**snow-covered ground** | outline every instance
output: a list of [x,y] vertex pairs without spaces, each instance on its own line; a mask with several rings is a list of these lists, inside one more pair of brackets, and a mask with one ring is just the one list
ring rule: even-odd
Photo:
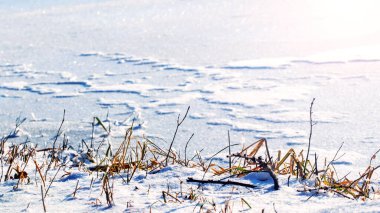
[[[50,1],[0,0],[0,134],[8,134],[18,116],[28,118],[17,140],[23,141],[27,138],[41,147],[49,147],[66,108],[65,132],[73,145],[91,136],[91,123],[94,116],[110,119],[115,127],[112,133],[116,138],[122,135],[133,119],[137,120],[136,134],[144,134],[162,146],[168,146],[174,131],[178,113],[184,114],[187,106],[191,106],[188,118],[180,129],[174,148],[181,151],[191,134],[196,133],[189,146],[191,152],[204,148],[205,155],[213,154],[227,145],[227,131],[230,130],[232,143],[251,143],[260,137],[268,138],[270,150],[306,149],[309,130],[309,109],[311,100],[315,97],[314,120],[318,123],[314,128],[311,152],[332,158],[342,142],[345,154],[337,167],[344,174],[351,170],[355,176],[368,165],[371,155],[379,149],[380,63],[380,18],[377,1],[263,1],[184,1],[176,0],[152,1],[144,0],[138,1],[112,0]],[[293,187],[285,188],[281,191],[268,193],[264,190],[251,192],[243,196],[252,196],[258,211],[275,203],[277,210],[299,207],[303,210],[345,211],[338,208],[378,211],[379,201],[350,201],[339,198],[322,198],[303,202],[307,197],[298,194]],[[17,196],[4,199],[12,184],[3,183],[1,187],[0,202],[9,212],[17,203]],[[61,200],[57,197],[50,205],[76,205],[80,211],[88,211],[87,200]],[[188,177],[187,171],[175,167],[165,171],[181,177]],[[139,202],[132,198],[118,198],[121,202],[117,210],[123,210],[128,199]],[[173,205],[157,208],[166,211],[177,208]],[[78,177],[87,184],[91,177]],[[169,174],[162,174],[159,179],[163,182]],[[146,209],[146,202],[134,205]],[[157,184],[154,179],[146,179],[149,184]],[[71,185],[75,188],[76,181],[67,181]],[[224,190],[219,196],[229,196]],[[35,193],[39,196],[38,190],[30,186]],[[374,174],[375,180],[379,181],[378,174]],[[136,197],[144,196],[136,192]]]

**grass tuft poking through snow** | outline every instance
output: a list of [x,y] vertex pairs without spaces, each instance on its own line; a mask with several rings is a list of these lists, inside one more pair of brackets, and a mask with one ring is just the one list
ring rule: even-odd
[[[73,203],[67,210],[71,211],[78,210],[83,211],[112,209],[116,211],[128,209],[132,211],[168,211],[172,210],[185,211],[213,211],[230,212],[238,210],[258,209],[262,208],[252,196],[253,195],[267,199],[269,195],[277,196],[282,191],[300,199],[305,195],[310,198],[325,194],[332,194],[345,199],[367,201],[379,193],[374,188],[373,174],[380,166],[368,165],[358,178],[350,179],[346,176],[339,178],[334,165],[342,145],[329,163],[319,164],[316,153],[313,161],[309,153],[304,156],[304,150],[298,151],[292,148],[286,151],[284,156],[279,150],[276,157],[272,156],[267,140],[263,138],[247,146],[243,146],[239,152],[231,154],[231,143],[226,147],[210,157],[202,156],[200,151],[191,158],[185,154],[184,159],[172,148],[178,128],[186,118],[189,108],[182,119],[178,116],[176,131],[168,149],[162,148],[146,137],[134,135],[134,121],[126,130],[121,142],[113,143],[111,124],[96,117],[93,120],[92,128],[105,132],[96,136],[92,134],[90,144],[82,139],[82,146],[76,149],[69,145],[68,137],[64,134],[65,112],[51,147],[40,148],[28,140],[20,144],[12,143],[25,119],[17,119],[15,128],[0,139],[1,177],[0,199],[9,199],[3,209],[7,210],[43,211],[56,211],[58,206]],[[18,201],[29,202],[21,207]],[[192,137],[186,143],[185,152],[190,141]],[[371,162],[375,157],[376,153],[371,158]],[[112,145],[118,145],[115,150]],[[269,208],[267,203],[263,208]],[[329,197],[325,199],[338,199]]]

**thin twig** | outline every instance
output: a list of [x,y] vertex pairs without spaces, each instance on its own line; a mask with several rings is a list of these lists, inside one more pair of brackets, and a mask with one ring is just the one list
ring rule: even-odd
[[93,148],[94,133],[95,127],[95,118],[94,116],[92,124],[90,125],[92,125],[92,129],[91,138],[90,147]]
[[317,163],[318,160],[316,152],[315,155],[315,173],[318,177],[318,161]]
[[63,125],[65,121],[65,111],[64,109],[63,116],[63,117],[60,125],[54,139],[53,144],[52,150],[50,163],[49,163],[47,168],[45,172],[45,180],[47,175],[47,174],[50,169],[52,164],[55,159],[55,145],[58,139],[62,133],[61,130]]
[[185,166],[188,166],[187,157],[187,148],[190,141],[193,137],[194,136],[194,132],[188,140],[185,147]]
[[44,211],[45,213],[46,211],[46,207],[45,202],[44,198],[45,199],[43,192],[43,187],[41,184],[41,192],[42,200]]
[[266,148],[267,156],[269,160],[269,162],[272,168],[274,165],[272,161],[272,159],[270,155],[267,141],[264,137],[263,139],[265,143]]
[[211,166],[212,160],[211,160],[208,165],[208,166],[205,171],[203,175],[202,180],[204,180],[204,179],[206,175],[206,174]]
[[46,197],[50,188],[58,173],[62,167],[63,166],[60,166],[57,171],[52,180],[51,180],[49,185],[46,191],[45,192],[44,198],[45,197]]
[[178,116],[177,120],[177,124],[176,129],[174,134],[169,148],[168,151],[167,155],[165,159],[165,166],[169,165],[168,164],[168,159],[171,152],[172,147],[174,142],[179,128],[186,118],[190,108],[190,107],[189,105],[185,114],[181,120],[180,119],[180,113]]
[[229,170],[231,175],[232,170],[231,169],[232,165],[231,158],[231,146],[230,137],[230,133],[228,129],[228,141],[229,155]]
[[211,160],[216,156],[226,149],[230,147],[239,145],[241,144],[233,144],[229,146],[227,146],[217,152],[209,158],[208,159],[206,162]]
[[[306,174],[306,168],[309,156],[310,149],[311,145],[311,141],[313,130],[314,122],[313,124],[312,115],[313,106],[315,99],[314,97],[312,101],[313,102],[311,102],[309,114],[310,129],[308,142],[308,146],[306,158],[306,161],[305,161],[303,173]],[[303,178],[305,178],[304,176]]]
[[77,196],[76,195],[76,191],[77,192],[79,188],[78,187],[79,183],[79,179],[78,178],[75,189],[73,193],[73,197]]
[[167,195],[174,199],[175,200],[180,203],[182,203],[179,199],[172,195],[168,192],[162,191],[162,193],[164,198],[165,204],[166,202],[166,196],[164,195]]
[[335,161],[338,154],[342,147],[344,143],[343,141],[342,143],[337,151],[334,156],[333,160],[328,163],[327,165],[324,173],[321,177],[324,177],[326,174],[328,170],[328,167]]
[[234,181],[226,180],[228,181],[214,180],[202,180],[196,179],[189,177],[187,180],[187,182],[191,182],[202,183],[216,184],[229,185],[233,185],[242,186],[250,188],[257,188],[257,186],[252,184],[243,183]]
[[374,160],[375,159],[377,154],[380,152],[380,149],[378,149],[372,156],[370,160],[369,166],[370,165],[372,164],[372,160]]

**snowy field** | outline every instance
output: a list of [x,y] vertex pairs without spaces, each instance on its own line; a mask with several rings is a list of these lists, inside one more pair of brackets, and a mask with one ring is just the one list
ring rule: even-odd
[[[179,130],[173,149],[182,153],[187,139],[195,133],[189,145],[189,152],[203,149],[203,156],[210,156],[228,145],[227,131],[231,131],[231,143],[248,144],[265,137],[271,151],[294,149],[307,150],[309,131],[309,109],[312,99],[316,98],[313,110],[315,125],[313,131],[311,153],[332,159],[342,142],[344,155],[335,166],[341,176],[349,173],[355,177],[366,168],[372,155],[379,149],[380,128],[380,30],[378,9],[380,4],[375,1],[356,2],[352,1],[187,1],[175,0],[149,1],[103,0],[15,1],[0,0],[0,137],[12,131],[17,116],[27,118],[17,137],[9,142],[20,143],[27,139],[41,147],[50,147],[65,110],[66,118],[63,128],[73,146],[78,147],[82,139],[88,140],[91,136],[93,116],[97,116],[113,125],[112,138],[119,142],[129,125],[135,120],[135,134],[144,135],[162,147],[168,147],[174,133],[178,114],[183,115],[190,105],[189,115]],[[78,172],[54,183],[47,201],[48,211],[122,211],[154,211],[200,211],[194,202],[151,205],[161,198],[161,193],[147,194],[148,188],[166,188],[170,177],[174,188],[178,188],[179,179],[185,181],[188,176],[203,177],[203,171],[173,165],[154,175],[139,174],[127,185],[115,180],[115,206],[108,208],[91,204],[100,191],[78,193],[79,199],[68,198],[78,180],[85,186],[90,185],[92,177]],[[240,189],[236,192],[230,187],[207,185],[206,190],[215,201],[223,203],[227,199],[235,200],[234,210],[245,210],[239,199],[243,197],[251,204],[254,211],[334,211],[380,211],[379,199],[369,199],[365,201],[350,200],[336,195],[316,196],[307,201],[309,196],[298,192],[295,188],[303,185],[294,179],[288,188],[287,177],[280,177],[281,191],[271,191],[271,184],[258,182],[262,187],[257,190]],[[40,189],[34,184],[22,186],[20,190],[12,191],[13,181],[0,184],[0,209],[5,212],[42,211]],[[378,188],[380,175],[373,173],[374,187]],[[375,159],[372,164],[379,165],[380,161]]]

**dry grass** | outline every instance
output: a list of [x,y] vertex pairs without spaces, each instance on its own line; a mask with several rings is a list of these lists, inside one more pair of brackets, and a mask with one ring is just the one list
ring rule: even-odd
[[[148,175],[153,175],[170,164],[197,168],[205,173],[212,172],[217,177],[232,177],[239,178],[253,172],[268,172],[273,180],[275,190],[279,189],[278,176],[290,176],[305,182],[304,188],[298,191],[315,193],[332,192],[350,199],[369,199],[371,192],[372,175],[379,167],[370,165],[366,167],[363,173],[355,179],[350,180],[346,177],[339,179],[333,164],[337,157],[340,147],[331,162],[321,166],[316,158],[312,162],[303,150],[297,152],[292,148],[284,153],[278,151],[276,156],[271,156],[267,140],[261,139],[241,149],[239,152],[231,154],[231,144],[218,152],[210,158],[206,159],[199,152],[190,159],[187,155],[187,146],[193,136],[186,143],[184,160],[172,148],[176,133],[168,149],[162,148],[147,138],[133,135],[133,123],[126,131],[123,139],[114,151],[107,137],[94,138],[94,129],[100,128],[108,137],[112,130],[110,125],[108,126],[98,118],[94,118],[92,135],[90,145],[83,140],[82,144],[83,148],[71,161],[71,167],[77,167],[81,172],[96,173],[101,183],[100,195],[104,197],[108,206],[114,205],[114,177],[121,177],[123,181],[128,184],[132,181],[135,174],[139,172],[144,172]],[[15,189],[21,184],[30,182],[30,174],[35,173],[35,185],[40,184],[43,205],[46,209],[46,197],[60,170],[65,171],[68,161],[62,157],[64,152],[72,149],[67,138],[62,132],[64,121],[64,116],[60,125],[51,147],[47,147],[40,149],[28,142],[17,145],[8,143],[17,134],[21,125],[26,120],[20,119],[16,122],[16,127],[9,134],[0,139],[0,154],[2,171],[0,181],[7,181],[11,179],[18,179]],[[176,203],[180,204],[189,201],[196,203],[195,209],[217,211],[216,203],[203,195],[200,190],[191,188],[187,191],[182,191],[182,181],[180,191],[167,190],[162,192],[162,203]],[[228,149],[227,166],[213,163],[213,157]],[[219,207],[222,212],[232,212],[232,202],[226,201],[225,205]],[[208,181],[203,178],[197,182],[213,184],[219,182],[223,184],[234,184],[223,182],[219,179]],[[248,208],[252,208],[248,201],[242,198],[240,203]],[[187,114],[188,110],[183,119],[177,119],[177,131]],[[74,198],[78,190],[78,181],[73,194]],[[34,169],[26,171],[28,165]],[[94,148],[98,141],[98,149]],[[61,137],[63,143],[58,143]],[[38,152],[44,156],[37,156]],[[92,179],[90,189],[94,183]],[[107,146],[103,150],[101,146]],[[54,169],[54,173],[48,172]],[[371,159],[375,158],[376,152]],[[96,204],[101,202],[97,199]],[[306,184],[311,182],[315,184]]]

